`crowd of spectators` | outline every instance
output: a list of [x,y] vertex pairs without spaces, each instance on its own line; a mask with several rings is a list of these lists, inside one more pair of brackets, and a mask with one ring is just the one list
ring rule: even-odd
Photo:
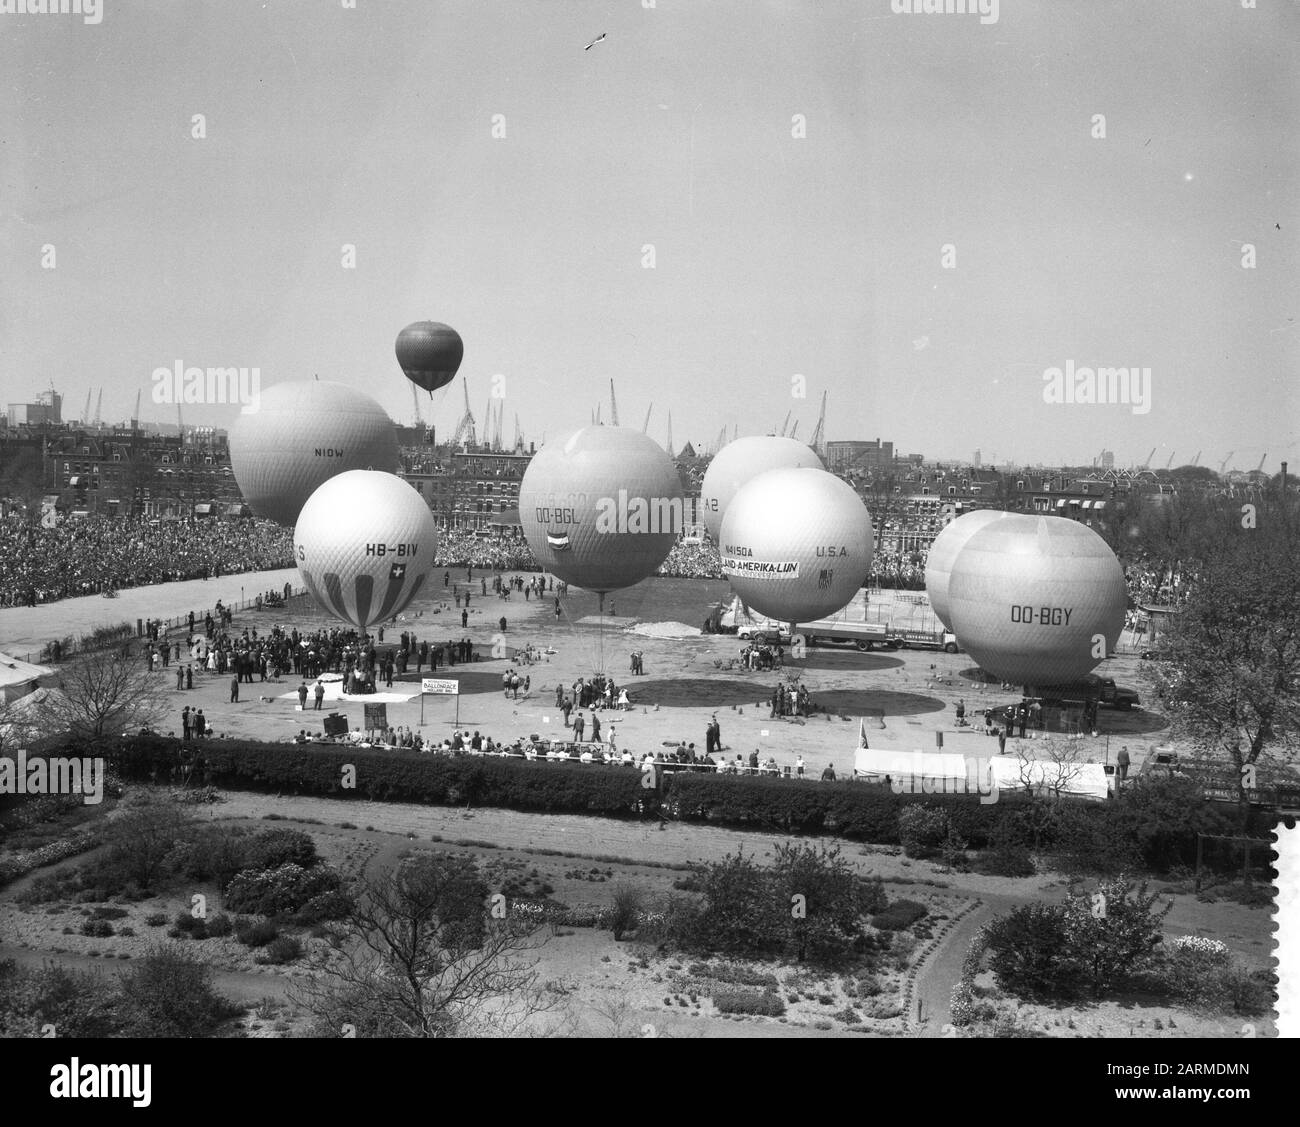
[[[69,597],[111,592],[123,588],[293,566],[292,528],[250,518],[181,521],[87,517],[66,520],[47,528],[16,513],[0,523],[0,606],[35,605]],[[466,567],[488,573],[540,570],[525,540],[512,537],[486,539],[468,530],[441,530],[435,568]],[[1189,589],[1179,570],[1132,562],[1125,568],[1133,602],[1180,603]],[[874,553],[868,578],[868,585],[901,590],[924,590],[925,551]],[[679,540],[656,573],[666,577],[723,579],[717,544]]]
[[18,514],[0,523],[0,606],[31,606],[64,598],[111,592],[123,588],[292,566],[292,530],[269,522],[245,518],[234,521],[211,519],[186,522],[94,517],[68,518],[52,528],[32,523]]
[[1179,605],[1185,602],[1190,590],[1190,585],[1186,580],[1181,567],[1170,567],[1134,562],[1125,567],[1125,577],[1130,599],[1135,604],[1158,605]]

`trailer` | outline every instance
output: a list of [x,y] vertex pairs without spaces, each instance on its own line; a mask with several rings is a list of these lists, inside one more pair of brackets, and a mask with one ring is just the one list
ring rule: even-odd
[[893,643],[902,648],[942,650],[951,654],[959,653],[960,649],[955,633],[943,630],[894,629],[889,632]]
[[801,635],[808,645],[823,643],[852,643],[858,650],[868,651],[877,645],[893,649],[898,644],[890,635],[888,624],[848,620],[843,614],[795,626],[796,635]]

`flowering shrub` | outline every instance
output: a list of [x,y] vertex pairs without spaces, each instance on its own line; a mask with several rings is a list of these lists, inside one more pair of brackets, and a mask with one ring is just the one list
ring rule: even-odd
[[960,1027],[970,1024],[974,1019],[974,1000],[971,988],[965,981],[957,983],[952,990],[950,1004],[950,1015],[952,1023],[956,1026]]
[[1214,962],[1227,962],[1230,954],[1228,947],[1222,942],[1204,936],[1183,935],[1175,938],[1166,945],[1171,952],[1192,954]]
[[981,928],[968,944],[967,951],[963,959],[961,977],[964,982],[971,983],[981,970],[983,958],[988,946],[988,939],[985,931]]
[[33,850],[0,860],[0,887],[37,868],[49,865],[86,851],[100,843],[91,834],[79,834],[48,843]]
[[346,910],[345,899],[334,895],[341,892],[341,878],[337,872],[324,867],[307,870],[294,863],[287,863],[265,871],[247,869],[237,874],[225,891],[224,902],[228,910],[266,916],[293,915],[300,917],[299,922],[311,923],[323,918],[336,918]]

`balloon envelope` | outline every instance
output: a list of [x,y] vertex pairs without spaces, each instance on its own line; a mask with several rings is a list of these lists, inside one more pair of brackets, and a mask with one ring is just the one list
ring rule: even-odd
[[449,326],[438,322],[425,321],[410,324],[398,334],[395,345],[397,360],[407,378],[420,387],[430,392],[444,386],[454,378],[463,358],[463,341],[457,332]]
[[935,538],[927,555],[925,574],[926,589],[932,607],[936,615],[947,629],[951,630],[948,597],[948,590],[951,568],[961,550],[977,531],[1009,514],[1001,510],[978,510],[964,514],[947,524]]
[[377,401],[343,384],[311,380],[277,384],[262,392],[257,403],[240,415],[230,430],[229,442],[233,472],[243,498],[256,515],[293,526],[304,503],[323,482],[342,472],[361,468],[393,472],[399,468],[399,450],[393,422]]
[[659,445],[640,432],[621,427],[589,426],[550,442],[533,456],[520,485],[519,500],[522,531],[539,564],[569,584],[601,593],[633,585],[653,573],[668,554],[683,528],[683,492],[675,464]]
[[1123,625],[1127,596],[1122,567],[1102,537],[1082,524],[1066,518],[1009,514],[976,532],[956,556],[947,585],[952,628],[961,644],[985,671],[1012,683],[1045,686],[1073,681],[1087,674],[1114,648]]
[[304,504],[295,529],[295,558],[305,584],[322,609],[363,631],[400,613],[417,596],[433,566],[437,543],[437,525],[423,497],[404,481],[389,473],[351,470],[323,483]]
[[738,490],[757,474],[779,468],[825,468],[815,451],[805,444],[781,436],[748,436],[737,439],[723,447],[710,463],[701,485],[701,509],[705,525],[714,542],[719,540],[726,509]]
[[750,609],[783,622],[809,622],[833,613],[845,606],[862,586],[871,568],[872,530],[868,510],[851,486],[823,469],[785,468],[760,473],[739,489],[728,506],[721,527],[722,566],[734,591]]

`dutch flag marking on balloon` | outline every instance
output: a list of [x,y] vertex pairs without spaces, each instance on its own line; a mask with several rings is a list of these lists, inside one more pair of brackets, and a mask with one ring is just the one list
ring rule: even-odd
[[570,549],[570,542],[568,533],[558,533],[547,532],[547,542],[549,547],[557,551]]

